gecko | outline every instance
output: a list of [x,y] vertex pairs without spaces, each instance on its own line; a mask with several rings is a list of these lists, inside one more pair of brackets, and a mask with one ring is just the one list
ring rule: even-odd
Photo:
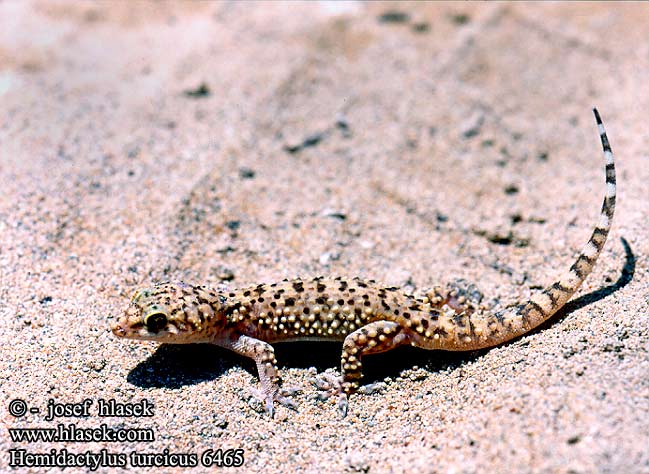
[[569,300],[592,270],[603,248],[610,229],[616,203],[616,180],[614,159],[607,135],[597,110],[593,109],[604,153],[606,191],[599,218],[589,239],[570,268],[543,290],[535,293],[525,302],[497,310],[482,302],[482,293],[463,279],[426,290],[416,297],[394,286],[384,286],[371,279],[336,277],[285,280],[279,283],[263,284],[224,292],[204,285],[196,286],[181,282],[163,282],[136,291],[124,313],[111,326],[116,337],[176,344],[193,343],[213,343],[255,360],[261,387],[256,394],[272,418],[275,402],[291,408],[297,407],[291,398],[298,390],[283,387],[272,344],[278,342],[325,340],[342,342],[341,376],[324,375],[316,380],[319,399],[334,397],[341,416],[347,415],[349,395],[368,387],[367,393],[371,393],[372,385],[360,387],[364,356],[384,352],[405,344],[428,350],[470,351],[499,345],[527,333],[554,315]]

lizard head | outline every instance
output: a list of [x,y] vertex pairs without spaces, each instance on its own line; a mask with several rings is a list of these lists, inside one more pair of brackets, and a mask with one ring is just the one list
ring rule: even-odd
[[124,313],[111,327],[112,333],[119,337],[142,340],[152,340],[160,342],[181,343],[208,342],[225,324],[223,313],[225,298],[215,291],[203,286],[194,286],[179,282],[165,282],[157,284],[150,288],[142,288],[136,291]]

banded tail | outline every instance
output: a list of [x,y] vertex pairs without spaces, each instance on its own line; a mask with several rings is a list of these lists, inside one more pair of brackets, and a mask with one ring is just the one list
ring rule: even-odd
[[475,349],[496,345],[523,334],[544,322],[557,312],[572,296],[591,272],[603,248],[609,232],[615,209],[616,195],[616,180],[614,159],[606,132],[597,109],[593,110],[598,127],[605,158],[606,193],[599,218],[590,238],[569,270],[556,281],[542,291],[534,294],[527,303],[490,314],[474,315],[475,320],[484,318],[484,321],[475,321],[475,326],[482,326],[482,334],[463,347],[458,346],[457,350]]

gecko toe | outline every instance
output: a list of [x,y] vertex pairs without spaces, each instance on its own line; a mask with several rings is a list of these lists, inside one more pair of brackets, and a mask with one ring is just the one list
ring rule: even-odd
[[338,393],[342,391],[342,384],[341,379],[339,376],[326,372],[314,378],[311,381],[316,387],[318,391],[318,398],[322,400],[326,400],[333,395]]
[[[263,408],[263,412],[268,414],[270,418],[273,418],[275,410],[274,404],[276,402],[286,407],[297,411],[298,407],[297,403],[289,398],[287,398],[300,392],[301,390],[297,388],[284,388],[268,393],[255,389],[250,389],[252,396]],[[259,405],[253,406],[256,411],[262,412],[262,410]]]
[[348,410],[348,397],[346,393],[342,392],[338,394],[338,398],[337,407],[339,412],[341,416],[341,418],[345,418],[347,414]]
[[298,409],[298,406],[296,402],[286,397],[279,395],[277,395],[274,400],[286,407],[295,411],[299,410]]
[[343,389],[342,377],[329,373],[323,373],[311,381],[315,384],[318,391],[316,399],[320,401],[326,401],[333,397],[337,398],[337,409],[343,418],[347,415],[348,407],[348,396]]
[[294,396],[297,394],[301,393],[302,391],[303,390],[298,387],[284,387],[286,388],[281,388],[278,393],[280,396],[285,397],[289,397]]
[[377,383],[368,384],[361,386],[356,392],[360,394],[369,395],[377,393],[385,389],[388,385],[384,382],[375,382]]
[[285,387],[287,388],[282,388],[274,395],[274,400],[286,407],[291,409],[297,411],[298,407],[297,403],[289,398],[297,394],[302,392],[302,390],[296,387]]

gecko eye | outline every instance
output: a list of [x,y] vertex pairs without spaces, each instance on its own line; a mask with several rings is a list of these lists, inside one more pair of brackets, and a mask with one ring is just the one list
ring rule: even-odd
[[162,329],[167,325],[167,318],[166,314],[156,307],[154,307],[147,312],[144,317],[143,321],[146,326],[148,331],[155,333],[159,332]]

